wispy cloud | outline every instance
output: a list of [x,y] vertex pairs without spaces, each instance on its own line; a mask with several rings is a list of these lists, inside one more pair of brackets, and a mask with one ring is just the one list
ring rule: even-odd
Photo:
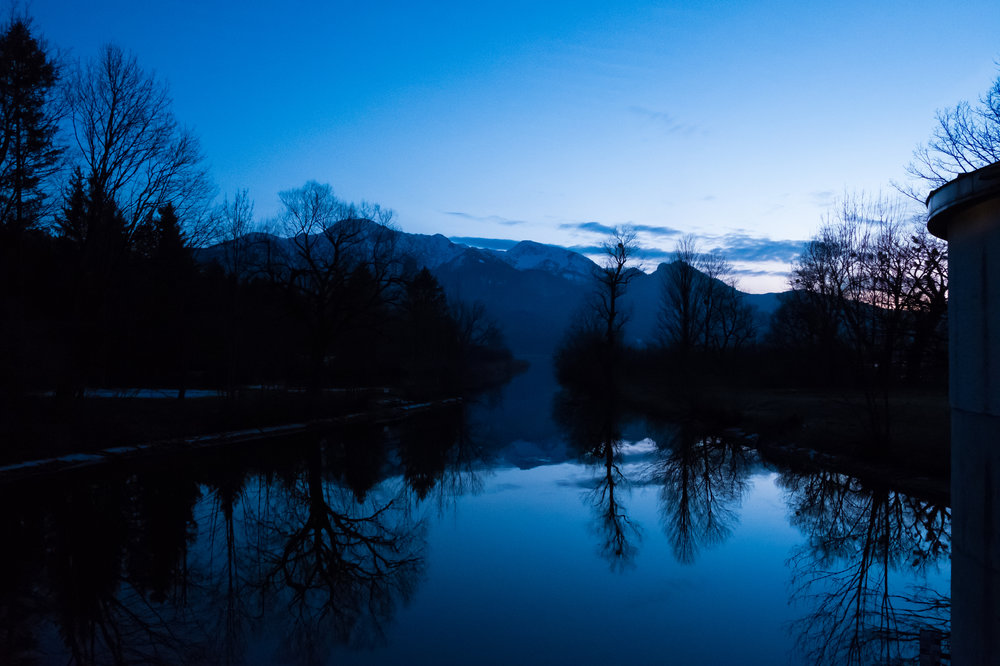
[[652,236],[666,238],[673,238],[681,236],[684,233],[680,230],[669,227],[648,225],[633,225],[633,229],[638,232],[648,234]]
[[[741,266],[733,271],[736,276],[746,278],[785,278],[787,271],[758,265],[765,264],[791,264],[802,252],[806,244],[804,240],[775,240],[765,237],[759,237],[741,230],[721,236],[706,236],[696,239],[704,256],[716,252],[721,254],[728,260]],[[649,235],[648,244],[641,243],[636,256],[646,271],[654,270],[659,264],[673,262],[675,253],[672,241],[683,235],[680,230],[649,225],[632,225],[635,230]],[[561,229],[579,231],[601,237],[566,247],[571,250],[592,258],[599,263],[605,251],[600,241],[614,231],[615,226],[595,221],[582,222],[565,222],[558,225]],[[494,250],[509,250],[521,241],[512,239],[465,236],[451,236],[450,241],[475,247]],[[656,240],[665,241],[662,246]]]
[[[574,230],[600,234],[606,236],[615,232],[615,225],[610,225],[594,221],[587,222],[567,222],[559,225],[559,229]],[[637,232],[660,238],[673,238],[681,235],[683,233],[679,230],[664,226],[627,224],[621,226],[628,226]]]
[[[745,263],[777,262],[788,264],[794,261],[804,249],[806,241],[796,240],[773,240],[769,238],[756,236],[744,230],[740,230],[721,236],[703,236],[695,240],[704,254],[718,252],[731,261]],[[639,256],[646,262],[672,261],[674,257],[673,242],[685,234],[675,228],[647,225],[631,225],[634,230],[646,236],[646,243],[640,242]],[[586,222],[568,222],[560,224],[560,229],[572,230],[595,234],[605,237],[614,232],[615,226],[594,221]],[[569,249],[594,256],[603,252],[599,243],[577,245]]]
[[[646,265],[644,269],[648,270],[665,261],[672,261],[673,257],[673,251],[657,248],[640,247],[635,256]],[[591,257],[597,257],[605,254],[605,250],[603,246],[599,245],[577,245],[567,248],[573,251]]]
[[674,258],[674,251],[661,248],[641,248],[638,254],[639,258],[648,263],[652,263],[655,265],[665,262],[671,262]]
[[682,122],[671,114],[666,112],[653,110],[640,106],[635,105],[628,108],[629,112],[645,119],[652,123],[656,124],[669,134],[689,136],[699,131],[698,127],[694,125]]
[[814,191],[809,193],[809,197],[814,204],[825,207],[829,206],[834,202],[836,195],[833,191],[827,190],[823,190],[821,191]]
[[733,233],[719,239],[719,245],[713,249],[723,254],[731,261],[756,262],[771,261],[777,262],[790,263],[796,259],[804,249],[806,241],[790,240],[774,240],[764,237],[753,237],[747,234]]
[[444,214],[478,222],[484,222],[495,223],[508,226],[512,226],[526,224],[526,221],[506,218],[497,215],[479,216],[464,212],[458,211],[445,211]]
[[611,234],[615,232],[615,227],[594,221],[588,222],[571,222],[561,223],[559,226],[560,229],[574,230],[601,234],[606,235]]
[[784,271],[745,269],[738,268],[733,270],[734,275],[741,277],[755,278],[764,277],[768,277],[787,278],[788,272]]
[[566,248],[580,254],[592,256],[594,255],[603,254],[604,248],[598,245],[573,245]]
[[507,250],[517,245],[520,241],[509,239],[503,239],[476,237],[467,237],[453,236],[448,238],[453,242],[479,248],[498,250]]

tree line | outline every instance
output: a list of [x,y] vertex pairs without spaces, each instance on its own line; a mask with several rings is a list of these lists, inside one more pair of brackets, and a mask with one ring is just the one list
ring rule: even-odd
[[625,353],[668,359],[673,373],[683,378],[766,355],[772,368],[765,373],[777,381],[831,385],[940,384],[946,375],[947,327],[947,245],[927,232],[923,216],[913,215],[898,198],[846,195],[796,259],[788,277],[790,290],[781,295],[779,305],[768,318],[761,318],[740,290],[733,266],[720,251],[701,252],[693,235],[678,240],[672,262],[661,267],[660,302],[652,344],[641,350],[626,350],[624,331],[630,313],[621,305],[630,281],[639,274],[641,249],[632,230],[621,227],[605,244],[606,261],[596,274],[592,297],[573,324],[557,356],[557,368],[569,384],[576,369],[592,376],[576,361],[594,357],[595,349],[611,368],[623,361]]
[[982,96],[939,111],[929,141],[918,145],[905,169],[911,182],[893,184],[898,196],[847,192],[831,210],[791,267],[788,280],[790,289],[763,327],[738,290],[734,268],[719,251],[701,252],[693,235],[680,239],[664,276],[655,342],[644,350],[626,349],[622,333],[629,314],[619,306],[631,280],[641,268],[641,249],[631,228],[617,228],[604,245],[606,260],[595,276],[593,297],[571,326],[555,360],[562,383],[574,386],[601,374],[587,371],[587,360],[600,359],[608,368],[620,367],[640,350],[641,365],[649,366],[650,356],[666,356],[672,361],[666,373],[689,378],[691,366],[700,374],[712,369],[711,359],[758,355],[767,360],[753,369],[778,381],[887,388],[896,385],[941,384],[947,375],[948,244],[928,234],[923,205],[931,189],[1000,160],[1000,75]]
[[792,265],[788,277],[789,290],[768,318],[756,314],[738,289],[733,266],[719,251],[701,252],[693,235],[678,241],[672,262],[656,271],[663,276],[655,341],[641,349],[627,347],[623,331],[629,314],[621,305],[624,294],[641,267],[641,250],[633,230],[618,228],[605,243],[605,262],[595,276],[592,298],[571,325],[555,357],[559,381],[569,389],[617,393],[625,383],[643,388],[670,386],[687,396],[689,387],[711,384],[730,386],[837,388],[860,391],[867,405],[868,427],[874,441],[888,442],[891,437],[890,401],[896,389],[911,387],[943,389],[947,380],[948,244],[928,234],[923,204],[930,188],[942,186],[959,175],[994,163],[1000,154],[1000,76],[977,102],[964,102],[938,113],[931,140],[918,146],[906,170],[916,184],[895,184],[896,195],[846,193],[833,207]]
[[[13,16],[0,33],[0,340],[0,396],[6,404],[32,392],[49,391],[71,400],[92,387],[171,387],[182,397],[189,387],[214,388],[232,395],[248,384],[305,386],[314,393],[328,386],[393,384],[427,393],[456,391],[472,378],[471,365],[510,362],[501,334],[480,306],[449,302],[435,279],[400,253],[392,211],[375,204],[345,202],[327,185],[312,182],[280,194],[281,214],[267,225],[255,222],[249,193],[241,189],[218,205],[197,137],[174,116],[167,85],[115,44],[102,47],[94,57],[73,62],[56,56],[26,16]],[[221,247],[213,256],[203,248]]]

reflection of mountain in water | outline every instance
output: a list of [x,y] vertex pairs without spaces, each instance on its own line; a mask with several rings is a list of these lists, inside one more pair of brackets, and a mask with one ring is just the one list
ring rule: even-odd
[[560,430],[553,418],[549,407],[557,388],[551,357],[538,355],[527,357],[530,365],[526,371],[516,376],[493,395],[481,396],[469,409],[469,420],[480,441],[489,443],[506,462],[517,467],[526,468],[563,461],[570,459]]

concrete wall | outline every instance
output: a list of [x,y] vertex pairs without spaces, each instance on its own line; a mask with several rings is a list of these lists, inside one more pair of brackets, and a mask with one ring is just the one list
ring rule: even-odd
[[1000,169],[995,165],[961,177],[934,192],[928,200],[930,231],[949,240],[949,280],[950,398],[952,413],[952,664],[1000,664]]

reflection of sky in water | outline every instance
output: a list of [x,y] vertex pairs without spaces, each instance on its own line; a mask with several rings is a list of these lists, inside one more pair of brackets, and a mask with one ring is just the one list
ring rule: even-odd
[[[789,572],[785,565],[793,548],[802,543],[802,535],[790,525],[776,473],[761,471],[754,474],[730,537],[720,544],[702,550],[693,565],[679,564],[662,532],[656,485],[635,484],[622,500],[632,521],[640,526],[639,550],[634,567],[616,574],[596,552],[591,511],[584,489],[593,483],[594,469],[580,464],[566,463],[523,470],[497,469],[486,480],[482,494],[463,497],[451,510],[433,520],[429,532],[427,577],[409,606],[396,614],[387,646],[349,656],[358,663],[575,663],[790,663],[789,625],[799,611],[789,604]],[[624,448],[627,455],[653,453],[649,439]],[[947,587],[946,571],[931,578],[930,584]]]

